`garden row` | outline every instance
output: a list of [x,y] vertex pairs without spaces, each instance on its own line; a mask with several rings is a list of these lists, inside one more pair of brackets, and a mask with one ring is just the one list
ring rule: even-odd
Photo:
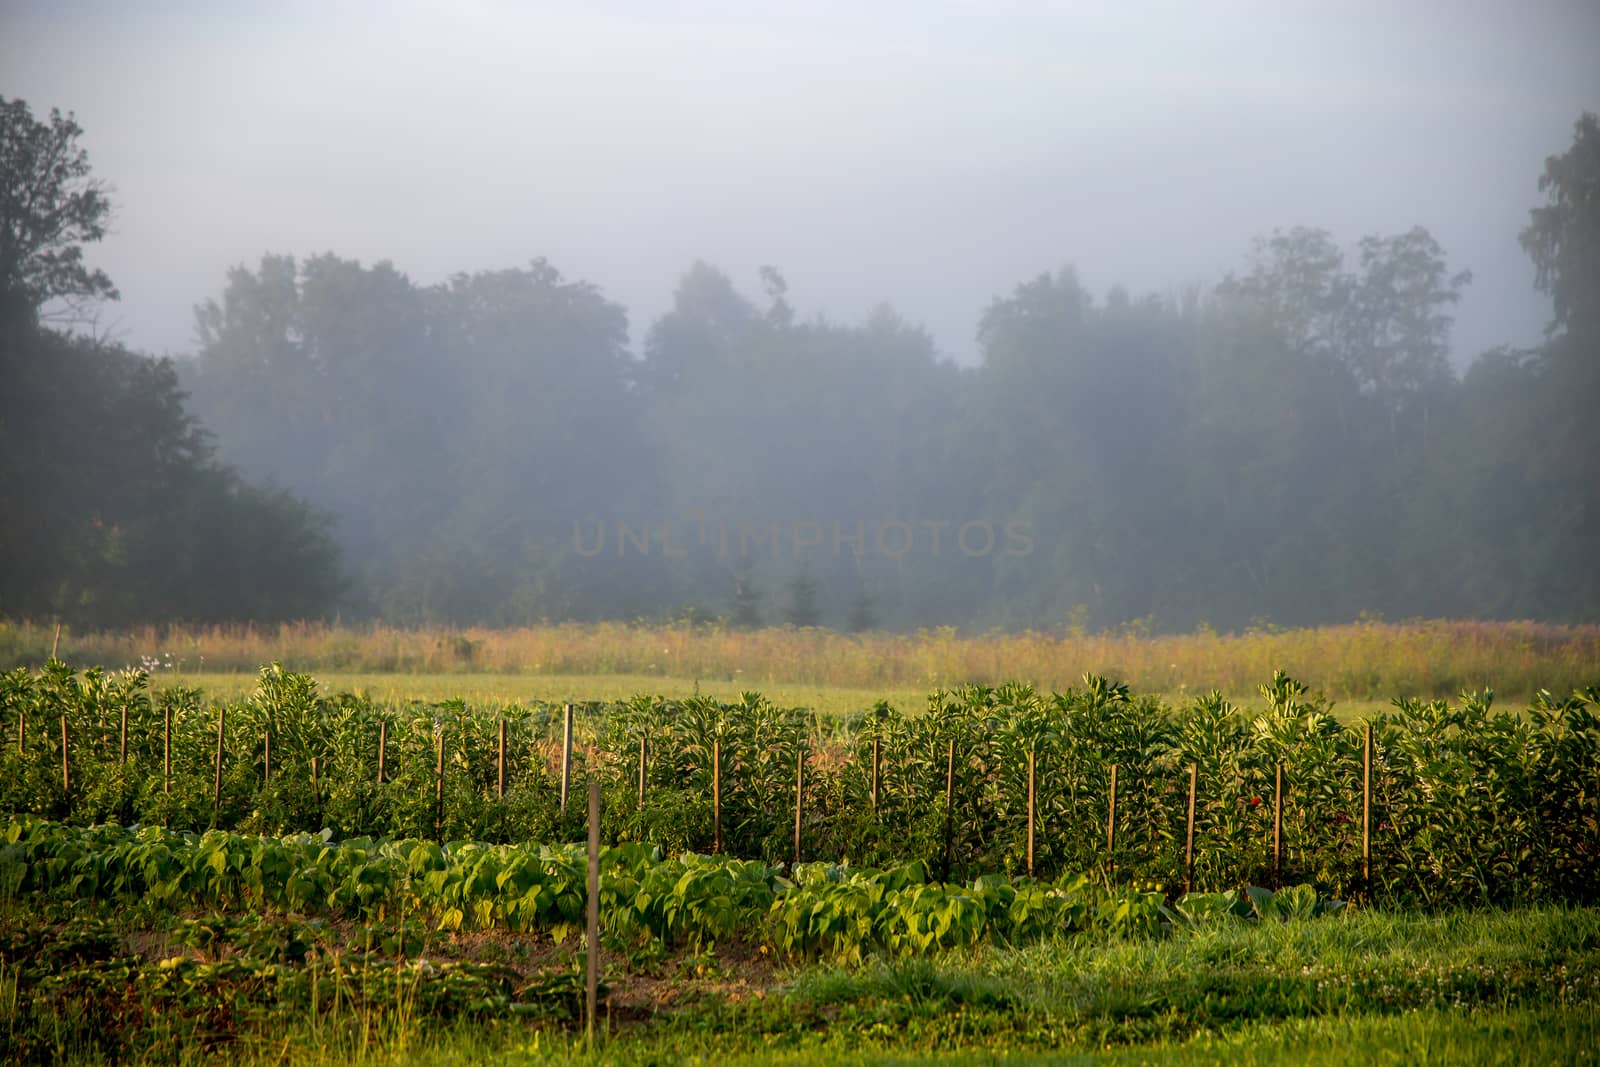
[[1265,711],[1245,712],[1214,691],[1178,708],[1091,675],[1082,689],[1044,695],[1022,684],[934,692],[920,714],[884,706],[836,720],[778,707],[752,692],[736,703],[641,696],[624,703],[473,708],[460,701],[383,707],[355,694],[320,695],[313,678],[268,666],[245,702],[207,704],[195,689],[166,689],[154,698],[144,672],[76,671],[56,663],[0,674],[0,810],[84,823],[111,822],[269,834],[327,828],[333,836],[495,841],[575,841],[582,833],[582,812],[566,798],[578,785],[596,781],[604,794],[602,840],[776,861],[843,860],[878,868],[920,864],[943,881],[986,873],[1096,872],[1105,882],[1165,891],[1308,883],[1324,894],[1426,904],[1600,899],[1600,688],[1558,697],[1543,692],[1523,711],[1496,711],[1492,693],[1466,694],[1458,702],[1397,700],[1392,710],[1349,726],[1332,717],[1327,701],[1281,673],[1261,689]]
[[[653,847],[624,843],[598,852],[598,920],[602,947],[628,953],[631,964],[679,947],[702,948],[737,938],[787,956],[855,961],[872,952],[914,957],[984,942],[1016,944],[1092,930],[1128,935],[1152,934],[1163,924],[1307,918],[1342,906],[1319,898],[1311,887],[1186,895],[1169,906],[1161,894],[1107,886],[1080,875],[1051,883],[989,874],[958,885],[930,882],[921,863],[884,871],[810,862],[783,872],[762,862],[686,854],[666,859]],[[361,839],[333,842],[323,833],[274,838],[212,830],[199,834],[152,827],[75,827],[25,816],[11,818],[0,844],[0,900],[139,900],[170,909],[323,917],[364,923],[390,937],[417,919],[440,931],[497,929],[547,935],[559,945],[582,932],[587,895],[583,846],[532,846]]]

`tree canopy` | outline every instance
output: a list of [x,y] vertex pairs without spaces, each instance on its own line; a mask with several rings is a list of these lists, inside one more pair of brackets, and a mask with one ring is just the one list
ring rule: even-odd
[[35,314],[51,301],[64,300],[72,310],[98,299],[115,299],[118,294],[105,272],[85,265],[82,245],[102,239],[112,211],[106,183],[91,176],[87,153],[77,142],[82,132],[73,115],[52,109],[48,122],[36,121],[26,101],[0,98],[0,315]]

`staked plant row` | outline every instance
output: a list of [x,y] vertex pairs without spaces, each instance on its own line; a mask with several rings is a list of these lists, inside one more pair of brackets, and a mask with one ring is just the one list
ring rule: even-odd
[[1489,691],[1446,701],[1395,700],[1392,710],[1344,725],[1321,696],[1281,673],[1260,689],[1266,709],[1246,712],[1214,691],[1177,707],[1091,674],[1080,688],[1046,694],[1020,684],[935,691],[915,714],[886,706],[827,720],[747,693],[737,702],[640,696],[626,702],[472,708],[461,701],[384,706],[353,693],[321,694],[312,678],[269,665],[247,700],[209,703],[197,689],[153,689],[144,671],[77,670],[55,662],[0,675],[0,812],[70,822],[278,836],[325,829],[329,838],[552,844],[581,838],[586,816],[578,795],[595,781],[603,792],[602,839],[658,847],[667,855],[713,852],[772,865],[818,860],[876,869],[917,870],[934,885],[989,875],[1086,876],[1101,885],[1181,899],[1184,894],[1306,884],[1324,896],[1424,905],[1600,900],[1600,686],[1559,697],[1542,691],[1526,709],[1498,710]]

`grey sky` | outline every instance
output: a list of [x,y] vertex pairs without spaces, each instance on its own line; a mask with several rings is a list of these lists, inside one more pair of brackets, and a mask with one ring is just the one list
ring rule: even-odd
[[1517,241],[1546,155],[1566,148],[1580,111],[1600,109],[1600,3],[1020,3],[899,0],[875,3],[21,4],[0,5],[0,94],[76,111],[97,173],[116,185],[117,231],[92,253],[124,293],[107,319],[136,348],[179,352],[191,347],[192,305],[220,291],[226,268],[269,251],[391,260],[421,282],[546,256],[568,276],[593,281],[630,309],[637,344],[693,259],[712,261],[753,292],[759,264],[779,266],[801,311],[852,320],[884,300],[930,329],[946,353],[970,361],[980,310],[1020,281],[1070,262],[1093,289],[1175,290],[1244,264],[1252,237],[1278,226],[1324,225],[1349,248],[1361,235],[1426,225],[1475,280],[1458,314],[1457,354],[1536,339],[1548,312]]

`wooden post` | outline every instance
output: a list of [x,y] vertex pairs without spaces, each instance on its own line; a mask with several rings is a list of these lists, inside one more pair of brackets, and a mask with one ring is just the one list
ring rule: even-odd
[[562,765],[560,795],[560,810],[564,814],[567,810],[570,782],[570,772],[573,730],[573,706],[569,701],[565,706],[562,751]]
[[942,882],[948,882],[950,876],[951,856],[953,844],[953,799],[955,758],[954,758],[955,742],[953,738],[948,742],[947,763],[947,782],[945,811],[944,844],[942,863]]
[[505,792],[505,774],[507,735],[507,729],[505,720],[501,718],[498,725],[498,757],[497,780],[497,799],[503,800]]
[[166,706],[163,710],[163,795],[170,795],[171,759],[171,738],[172,716],[171,708]]
[[27,720],[25,711],[19,711],[18,748],[19,757],[24,753],[25,747],[26,730]]
[[796,791],[794,833],[794,864],[798,865],[801,861],[801,832],[803,809],[804,771],[805,751],[803,746],[798,749],[797,762]]
[[1273,867],[1274,891],[1281,887],[1283,796],[1283,766],[1280,761],[1276,766],[1275,775],[1274,809],[1273,818]]
[[1114,763],[1109,768],[1108,810],[1107,827],[1107,866],[1109,871],[1114,869],[1114,860],[1116,840],[1116,828],[1118,773],[1118,765]]
[[640,741],[638,792],[638,803],[641,811],[645,805],[647,774],[647,737],[642,735]]
[[62,769],[63,793],[70,798],[69,747],[67,716],[63,715],[61,719]]
[[385,776],[386,742],[387,720],[380,720],[380,730],[378,748],[377,775],[377,785],[382,786]]
[[220,794],[222,779],[222,769],[224,753],[225,719],[225,705],[219,705],[219,712],[214,781],[214,810],[220,810]]
[[871,810],[876,814],[879,808],[880,771],[881,763],[881,739],[874,736],[872,744],[871,775]]
[[1033,877],[1035,872],[1036,781],[1036,749],[1030,748],[1028,755],[1027,778],[1027,871],[1028,877]]
[[263,739],[264,747],[263,770],[263,784],[270,784],[272,767],[271,758],[271,735],[270,730],[264,732]]
[[1365,727],[1363,758],[1362,810],[1362,871],[1363,891],[1370,894],[1371,866],[1371,780],[1373,749],[1373,728],[1370,724]]
[[1197,763],[1190,763],[1189,784],[1187,811],[1185,862],[1185,893],[1191,892],[1193,888],[1194,841],[1198,774]]
[[55,623],[54,634],[50,659],[53,661],[57,660],[58,654],[59,642],[62,626],[59,621]]
[[436,830],[435,835],[436,841],[442,842],[442,826],[445,760],[444,755],[444,732],[441,726],[437,738],[436,785]]
[[712,747],[713,791],[713,852],[719,856],[722,852],[721,814],[720,805],[721,792],[720,755],[720,742],[714,739]]
[[591,779],[589,786],[587,889],[587,958],[585,999],[587,1040],[590,1048],[594,1047],[596,1024],[599,960],[599,844],[600,798],[599,783]]

